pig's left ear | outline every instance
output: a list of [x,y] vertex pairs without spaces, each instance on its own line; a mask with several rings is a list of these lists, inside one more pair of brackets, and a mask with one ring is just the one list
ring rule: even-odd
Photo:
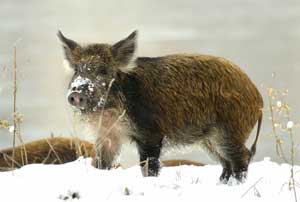
[[133,58],[135,52],[137,41],[136,43],[137,37],[137,31],[134,31],[126,38],[118,42],[112,46],[112,50],[113,56],[115,60],[119,65],[123,66],[127,66]]
[[62,33],[61,31],[58,31],[57,35],[61,42],[62,42],[66,58],[70,63],[73,63],[76,56],[76,50],[77,52],[80,48],[80,46],[74,41],[65,37]]

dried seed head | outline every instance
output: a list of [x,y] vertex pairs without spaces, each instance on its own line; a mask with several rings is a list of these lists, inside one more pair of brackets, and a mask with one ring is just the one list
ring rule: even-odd
[[280,108],[282,107],[282,102],[281,101],[277,101],[276,104],[277,107]]
[[14,133],[14,129],[15,130],[13,125],[11,125],[11,127],[10,125],[8,129],[10,133]]
[[288,121],[287,124],[287,128],[290,129],[294,126],[294,122],[292,121]]

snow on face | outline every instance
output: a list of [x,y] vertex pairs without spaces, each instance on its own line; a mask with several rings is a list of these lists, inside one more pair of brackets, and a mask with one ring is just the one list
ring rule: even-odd
[[73,92],[77,92],[80,93],[83,91],[79,88],[82,86],[86,85],[88,87],[88,91],[91,93],[94,92],[94,88],[95,86],[93,82],[88,78],[79,76],[78,75],[70,85],[70,89],[69,90],[68,95]]
[[98,107],[103,107],[105,104],[105,98],[101,97],[98,103],[97,104]]
[[93,91],[94,85],[90,79],[79,76],[78,77],[74,79],[74,80],[71,84],[71,88],[75,87],[77,88],[83,85],[86,85],[87,83],[89,90],[92,89],[91,91]]

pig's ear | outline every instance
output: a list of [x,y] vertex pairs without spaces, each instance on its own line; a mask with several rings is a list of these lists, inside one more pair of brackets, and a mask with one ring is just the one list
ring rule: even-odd
[[58,31],[57,35],[61,42],[62,42],[65,53],[66,59],[71,63],[73,62],[76,55],[76,49],[77,51],[80,47],[76,42],[72,40],[67,38],[63,35],[61,31]]
[[118,64],[122,66],[127,66],[132,60],[135,52],[137,41],[136,43],[137,37],[137,31],[134,31],[126,38],[120,41],[113,45],[112,50],[113,55],[115,60]]

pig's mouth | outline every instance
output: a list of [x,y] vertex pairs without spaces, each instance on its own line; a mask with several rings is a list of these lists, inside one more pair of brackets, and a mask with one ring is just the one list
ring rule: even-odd
[[84,114],[87,113],[92,113],[101,112],[103,109],[104,111],[109,109],[114,108],[114,103],[109,101],[106,100],[108,99],[102,98],[101,98],[97,100],[93,100],[89,101],[85,107],[73,107],[80,111],[80,112]]

